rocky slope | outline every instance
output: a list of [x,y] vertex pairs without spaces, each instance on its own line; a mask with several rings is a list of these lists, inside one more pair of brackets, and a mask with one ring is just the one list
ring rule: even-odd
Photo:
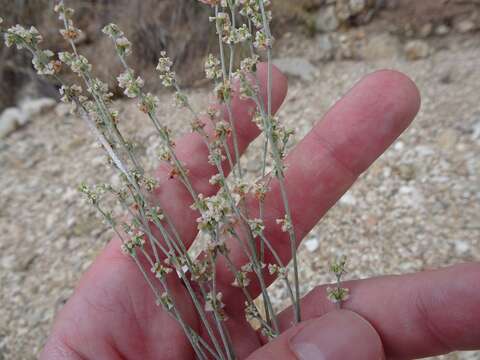
[[[298,130],[297,139],[301,138],[333,103],[365,74],[380,68],[392,68],[408,73],[417,83],[423,95],[422,109],[414,124],[401,138],[354,186],[311,233],[300,251],[303,291],[307,291],[317,284],[332,281],[327,272],[327,263],[340,252],[349,256],[349,279],[409,272],[480,259],[480,104],[479,100],[480,68],[480,38],[449,29],[448,35],[415,39],[417,46],[406,47],[413,40],[404,34],[381,31],[380,20],[368,26],[349,31],[318,35],[312,39],[297,34],[287,35],[279,42],[277,60],[292,78],[287,101],[281,112],[282,119]],[[65,114],[62,106],[44,114],[36,115],[0,143],[0,306],[0,359],[34,359],[45,340],[55,315],[71,294],[76,282],[111,236],[89,206],[80,201],[75,189],[80,182],[116,181],[115,175],[105,170],[104,158],[80,120]],[[153,168],[157,141],[154,131],[132,103],[120,100],[116,105],[125,111],[123,127],[140,143],[147,144],[142,150]],[[188,114],[169,105],[172,99],[162,94],[163,107],[161,116],[176,132],[186,128]],[[207,89],[192,92],[193,103],[198,107],[205,106]],[[260,144],[254,142],[247,154],[253,172]],[[440,358],[449,359],[480,359],[480,353],[459,353]],[[278,283],[273,290],[280,308],[285,298],[285,290]],[[440,25],[431,23],[434,30]]]

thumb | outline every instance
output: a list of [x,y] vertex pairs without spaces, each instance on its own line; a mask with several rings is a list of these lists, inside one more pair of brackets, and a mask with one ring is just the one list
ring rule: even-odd
[[321,317],[302,323],[286,332],[249,356],[247,360],[273,359],[278,360],[346,360],[352,359],[359,360],[384,360],[385,356],[380,336],[369,322],[354,312],[343,310],[331,312]]

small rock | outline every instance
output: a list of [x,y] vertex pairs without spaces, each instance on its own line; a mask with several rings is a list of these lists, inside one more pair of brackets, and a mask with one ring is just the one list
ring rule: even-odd
[[72,107],[70,104],[62,103],[58,103],[60,104],[56,105],[54,110],[56,115],[60,117],[64,117],[70,114],[70,112]]
[[424,202],[424,198],[422,193],[416,188],[412,186],[406,186],[401,186],[398,191],[397,198],[401,205],[414,208],[420,208]]
[[433,24],[429,22],[429,23],[424,24],[420,29],[418,33],[420,37],[426,38],[432,35],[433,31]]
[[323,34],[319,36],[318,35],[317,42],[318,46],[317,48],[316,55],[315,53],[316,59],[314,60],[323,61],[329,61],[333,60],[334,56],[335,48],[333,43],[332,38],[329,34]]
[[439,80],[441,84],[447,85],[452,83],[454,79],[453,77],[453,73],[451,69],[446,71],[445,71],[441,76]]
[[400,46],[398,38],[391,35],[387,33],[381,33],[383,34],[374,35],[368,38],[368,40],[362,50],[362,57],[367,60],[386,59],[392,59],[398,56],[399,52]]
[[303,80],[307,81],[311,80],[314,76],[316,69],[309,61],[303,58],[284,58],[282,59],[277,59],[273,61],[274,65],[278,67],[281,71],[288,75],[301,78]]
[[449,34],[451,29],[450,28],[450,27],[444,24],[442,24],[435,28],[435,34],[439,36],[444,36]]
[[372,215],[369,215],[365,220],[365,225],[370,229],[374,229],[377,225],[379,221],[380,220],[376,217]]
[[450,150],[451,149],[457,144],[458,140],[458,132],[453,129],[448,129],[444,131],[443,131],[438,138],[437,142],[440,147],[446,150]]
[[415,151],[419,157],[426,157],[431,156],[435,154],[435,152],[431,147],[424,145],[419,145],[415,147]]
[[51,212],[46,216],[45,221],[45,227],[47,230],[48,231],[52,231],[53,229],[54,224],[57,222],[58,218],[56,213],[52,212]]
[[310,238],[305,241],[305,245],[307,250],[312,253],[312,252],[316,251],[319,247],[319,240],[316,238]]
[[355,16],[355,24],[358,25],[365,25],[369,24],[372,20],[377,11],[377,9],[371,9],[367,11],[364,11],[361,13]]
[[91,160],[91,165],[94,167],[100,167],[105,165],[106,163],[106,157],[102,154],[95,157]]
[[0,116],[0,138],[4,138],[12,132],[18,127],[28,122],[28,118],[24,112],[20,109],[16,107],[11,107],[4,110]]
[[339,60],[350,60],[358,57],[359,55],[357,47],[357,43],[353,37],[346,34],[341,34],[338,38],[338,50],[335,57]]
[[420,40],[413,40],[408,42],[405,46],[405,52],[407,59],[413,61],[426,58],[430,55],[430,48],[428,44],[424,41]]
[[470,244],[467,242],[463,240],[456,240],[454,244],[455,248],[455,252],[459,255],[462,255],[466,253],[470,250]]
[[385,167],[383,167],[382,172],[383,177],[386,178],[390,178],[390,177],[392,173],[392,168],[391,168],[387,166]]
[[16,259],[15,255],[13,254],[9,254],[11,255],[3,255],[1,259],[0,260],[0,266],[5,269],[10,270],[14,268],[15,267]]
[[340,204],[350,206],[355,206],[357,203],[356,199],[350,192],[346,192],[339,201]]
[[6,138],[9,134],[13,132],[18,126],[18,124],[15,118],[9,117],[2,117],[4,116],[0,117],[0,139]]
[[353,15],[351,10],[350,7],[349,0],[337,0],[335,9],[335,13],[338,20],[342,22],[347,22],[348,19]]
[[349,2],[349,6],[351,13],[351,15],[356,15],[360,13],[366,9],[366,0],[350,0]]
[[480,121],[478,121],[473,125],[472,138],[474,140],[479,140],[480,138]]
[[30,267],[31,267],[35,260],[38,256],[37,254],[28,254],[28,255],[18,258],[16,264],[13,270],[21,272],[28,271]]
[[394,145],[394,149],[398,151],[403,151],[405,147],[405,144],[401,141],[397,141]]
[[455,30],[459,32],[460,33],[467,33],[476,30],[476,26],[474,22],[472,20],[468,19],[464,19],[455,23],[454,26]]
[[416,171],[414,166],[412,165],[414,164],[400,164],[396,169],[401,179],[406,180],[404,181],[409,181],[415,178]]
[[315,25],[317,31],[326,32],[332,32],[338,29],[339,25],[339,22],[336,15],[335,6],[330,6],[322,7],[317,14]]
[[[32,119],[32,117],[43,114],[54,108],[57,103],[54,99],[46,97],[45,98],[31,99],[26,99],[21,102],[20,107],[21,111],[25,114],[28,119]],[[19,125],[24,125],[23,123]]]
[[68,204],[69,204],[77,200],[78,198],[79,193],[77,189],[71,187],[67,187],[64,191],[62,197],[62,201]]

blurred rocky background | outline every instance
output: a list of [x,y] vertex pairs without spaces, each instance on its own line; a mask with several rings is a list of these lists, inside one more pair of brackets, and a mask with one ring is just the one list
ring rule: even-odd
[[[423,97],[422,110],[414,124],[402,137],[358,182],[310,235],[301,249],[303,292],[319,283],[331,281],[325,265],[336,255],[344,252],[350,259],[349,279],[416,271],[480,259],[480,0],[274,0],[275,63],[290,77],[290,89],[286,104],[280,114],[288,125],[296,128],[298,141],[334,102],[365,74],[380,68],[392,68],[405,72],[417,82]],[[111,236],[90,207],[80,201],[76,189],[81,181],[95,182],[116,181],[113,173],[105,169],[104,157],[78,119],[68,114],[68,108],[57,102],[56,84],[35,77],[28,55],[0,45],[0,359],[34,359],[45,340],[55,315],[71,294],[78,279]],[[177,72],[196,106],[205,106],[210,89],[203,80],[202,64],[207,53],[215,50],[215,42],[207,20],[209,9],[193,0],[76,0],[69,3],[76,8],[77,23],[85,32],[78,42],[79,50],[93,62],[95,73],[115,88],[115,77],[120,72],[111,45],[99,31],[108,22],[117,22],[135,44],[132,62],[144,77],[151,91],[158,91],[162,102],[161,118],[177,132],[185,131],[189,115],[173,107],[170,95],[160,91],[154,71],[160,52],[166,49],[174,60]],[[45,47],[63,50],[56,17],[51,10],[54,2],[49,0],[0,0],[0,15],[8,26],[18,23],[37,26],[45,38]],[[114,105],[123,111],[123,129],[139,143],[150,168],[156,163],[155,150],[158,142],[153,131],[132,102],[118,97]],[[246,156],[250,159],[249,171],[256,172],[260,143],[254,143]],[[480,359],[480,353],[455,353],[438,359]],[[281,307],[286,297],[285,289],[278,283],[272,290]]]
[[[274,33],[278,39],[301,33],[310,56],[309,60],[314,63],[343,60],[365,60],[401,56],[410,61],[428,57],[436,49],[446,45],[441,39],[452,34],[474,33],[480,27],[479,0],[300,0],[296,1],[276,0],[273,4],[275,15]],[[154,69],[161,51],[166,50],[173,59],[182,83],[186,86],[203,86],[202,64],[206,55],[214,49],[216,42],[209,24],[204,20],[210,10],[193,0],[78,0],[74,3],[77,23],[84,31],[77,44],[81,52],[87,56],[94,66],[95,73],[106,81],[118,92],[115,81],[116,76],[121,70],[120,64],[112,58],[112,47],[109,40],[101,32],[101,27],[110,22],[118,23],[134,44],[132,61],[146,79],[155,77]],[[57,98],[56,84],[37,77],[32,69],[30,55],[0,46],[0,112],[7,109],[6,118],[16,117],[15,125],[13,120],[0,120],[0,138],[21,126],[31,117],[20,105],[31,99],[46,98]],[[45,37],[44,46],[57,51],[64,49],[65,45],[58,32],[58,21],[52,10],[54,0],[0,0],[2,15],[8,25],[19,23],[36,26]],[[288,59],[282,59],[280,64],[293,71],[302,68],[308,78],[308,66],[298,66],[293,52]],[[150,82],[151,90],[159,90],[158,82]],[[7,108],[19,106],[15,111]]]

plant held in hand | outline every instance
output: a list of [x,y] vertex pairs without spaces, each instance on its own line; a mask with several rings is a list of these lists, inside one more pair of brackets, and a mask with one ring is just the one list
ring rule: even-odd
[[[175,103],[191,112],[191,128],[203,141],[209,153],[206,165],[213,173],[209,182],[218,189],[214,195],[201,193],[192,181],[189,167],[177,154],[171,130],[158,120],[159,99],[150,93],[144,92],[144,81],[127,62],[133,45],[117,25],[111,23],[102,30],[112,41],[125,72],[118,75],[118,85],[127,97],[137,100],[139,108],[153,124],[161,141],[160,158],[169,168],[169,179],[184,186],[191,200],[191,209],[197,213],[198,230],[208,237],[208,244],[199,257],[193,259],[169,213],[154,195],[159,186],[155,178],[147,174],[134,150],[135,145],[122,134],[118,126],[119,113],[113,109],[111,92],[106,84],[94,76],[89,61],[78,51],[75,41],[81,32],[73,23],[74,11],[61,1],[55,7],[62,25],[61,34],[72,50],[56,54],[40,47],[43,38],[33,26],[29,30],[17,24],[5,31],[5,45],[29,50],[33,56],[33,65],[39,75],[50,75],[63,85],[60,90],[62,101],[72,104],[72,109],[78,112],[108,156],[111,164],[121,175],[123,183],[118,189],[107,183],[91,187],[82,183],[80,190],[103,217],[121,241],[121,249],[136,265],[150,288],[157,303],[179,323],[198,358],[236,359],[228,324],[228,314],[222,301],[224,284],[217,279],[217,267],[220,262],[229,269],[232,277],[231,286],[238,288],[244,298],[246,319],[259,325],[262,334],[271,340],[281,332],[268,288],[267,276],[279,277],[285,284],[295,310],[295,323],[300,321],[300,292],[296,251],[297,243],[285,182],[285,150],[294,131],[285,128],[273,112],[272,88],[273,83],[272,47],[274,40],[270,31],[271,14],[268,0],[200,0],[213,10],[210,19],[218,36],[218,56],[209,55],[205,64],[206,77],[213,82],[217,104],[211,106],[205,114],[199,114],[178,84],[171,59],[163,51],[157,67],[161,83],[174,91]],[[256,181],[248,183],[241,159],[242,146],[239,134],[243,132],[235,116],[234,99],[252,102],[255,110],[255,122],[262,132],[264,140],[261,171]],[[279,187],[283,204],[283,213],[273,224],[289,236],[293,273],[284,263],[272,244],[265,220],[264,203],[273,182]],[[207,336],[200,335],[184,318],[168,280],[172,276],[178,276],[189,295]],[[128,220],[118,220],[104,205],[105,196],[113,196],[129,214]],[[261,58],[266,58],[267,79],[265,95],[260,93],[259,80],[255,74]],[[79,84],[69,85],[62,82],[61,73],[66,67],[78,76]],[[230,243],[236,243],[246,259],[240,264],[230,256]],[[250,289],[253,285],[259,288],[266,312],[263,316]],[[236,61],[240,49],[249,55]],[[267,174],[267,165],[272,163],[272,172]]]

